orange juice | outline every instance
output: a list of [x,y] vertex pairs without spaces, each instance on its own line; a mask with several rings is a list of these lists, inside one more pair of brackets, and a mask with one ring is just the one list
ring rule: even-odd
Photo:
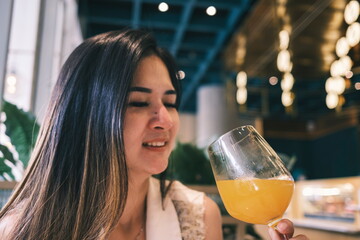
[[258,224],[268,224],[274,220],[281,218],[288,206],[289,202],[290,202],[294,187],[294,182],[289,180],[271,179],[237,179],[235,180],[221,180],[216,182],[217,186],[225,207],[231,216],[235,218],[249,223]]

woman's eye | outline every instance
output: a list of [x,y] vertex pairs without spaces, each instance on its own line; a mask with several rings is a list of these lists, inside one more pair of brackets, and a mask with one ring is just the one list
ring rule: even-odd
[[168,107],[177,109],[177,104],[173,103],[164,103],[165,106]]
[[150,105],[146,102],[129,102],[129,106],[134,107],[146,107]]

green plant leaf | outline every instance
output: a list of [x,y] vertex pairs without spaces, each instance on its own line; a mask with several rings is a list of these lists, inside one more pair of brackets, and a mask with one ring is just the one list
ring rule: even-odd
[[10,161],[15,164],[15,160],[12,153],[11,152],[7,147],[1,144],[0,145],[0,151],[3,155],[3,159],[4,158]]
[[212,172],[209,160],[207,158],[203,150],[191,144],[187,143],[178,143],[176,147],[173,151],[170,157],[171,161],[170,172],[172,175],[172,177],[186,184],[215,184],[214,178]]
[[2,174],[6,172],[7,173],[11,173],[11,168],[5,164],[5,158],[1,157],[0,158],[0,173]]
[[0,158],[0,174],[2,175],[5,173],[9,174],[14,180],[14,177],[11,171],[12,170],[9,166],[5,164],[5,160],[8,160],[15,164],[15,159],[14,159],[12,154],[9,149],[5,146],[1,144],[0,145],[0,152],[1,152],[3,156],[1,157]]
[[12,143],[15,147],[19,155],[19,160],[22,161],[25,167],[27,166],[30,156],[31,151],[35,143],[39,130],[39,126],[36,122],[35,117],[31,114],[20,109],[17,106],[6,101],[3,101],[3,106],[2,110],[6,113],[6,119],[4,123],[6,127],[6,133],[10,138]]

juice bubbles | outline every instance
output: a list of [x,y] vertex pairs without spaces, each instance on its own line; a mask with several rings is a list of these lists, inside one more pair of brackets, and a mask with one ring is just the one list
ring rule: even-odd
[[220,180],[216,182],[220,194],[226,208],[230,215],[237,219],[250,223],[257,224],[262,224],[266,225],[275,220],[281,218],[288,206],[289,202],[290,202],[294,187],[294,182],[290,180],[270,179],[258,179],[254,178],[252,179]]

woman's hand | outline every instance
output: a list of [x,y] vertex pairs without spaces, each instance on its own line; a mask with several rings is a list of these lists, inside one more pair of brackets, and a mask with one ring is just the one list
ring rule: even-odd
[[287,236],[289,240],[309,240],[309,238],[304,235],[301,235],[293,236],[294,232],[294,228],[293,224],[290,220],[286,219],[282,219],[277,225],[276,228],[277,230],[271,227],[269,227],[269,234],[272,240],[282,240],[286,239],[284,237],[285,234]]

